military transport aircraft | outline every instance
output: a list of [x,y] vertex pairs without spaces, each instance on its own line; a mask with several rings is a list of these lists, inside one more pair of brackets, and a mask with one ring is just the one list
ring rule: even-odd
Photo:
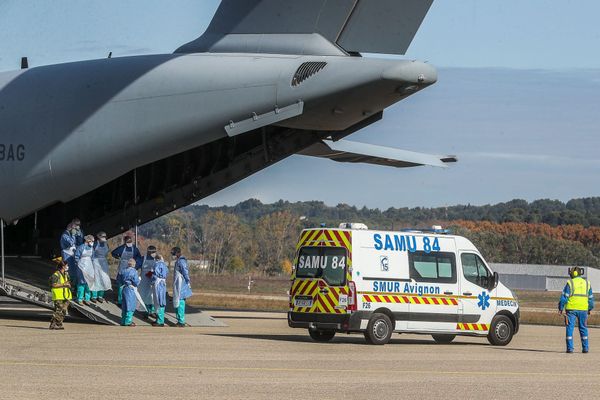
[[343,138],[381,119],[385,108],[437,82],[436,70],[425,62],[362,57],[360,53],[404,54],[434,0],[223,0],[204,35],[180,47],[172,54],[149,55],[85,61],[30,68],[0,74],[0,216],[6,223],[6,247],[13,254],[29,254],[57,249],[60,232],[73,216],[80,217],[87,232],[103,230],[112,236],[197,201],[294,154],[328,158],[340,162],[360,162],[401,167],[428,165],[443,167],[455,157],[442,157],[347,141]]

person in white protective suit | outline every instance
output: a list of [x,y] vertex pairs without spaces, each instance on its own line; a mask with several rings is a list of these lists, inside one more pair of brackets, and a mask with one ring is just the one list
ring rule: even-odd
[[107,236],[105,232],[99,232],[97,235],[97,240],[94,246],[94,257],[93,261],[94,269],[94,281],[90,284],[91,300],[94,303],[98,302],[103,303],[105,300],[104,296],[106,291],[111,290],[111,281],[109,273],[109,266],[107,257],[110,251],[107,241]]
[[191,284],[187,262],[187,260],[182,256],[180,247],[174,247],[171,251],[172,259],[174,262],[173,300],[173,305],[176,311],[177,325],[179,327],[186,327],[185,316],[186,299],[192,296]]
[[75,259],[77,267],[77,296],[76,300],[77,304],[91,305],[90,301],[91,297],[90,286],[95,280],[95,272],[93,263],[94,255],[94,244],[95,240],[93,235],[88,235],[84,237],[84,243],[79,246],[75,252]]
[[141,270],[141,281],[138,287],[138,291],[147,310],[148,310],[144,317],[148,318],[152,317],[156,318],[157,316],[155,312],[154,299],[154,292],[152,279],[156,261],[157,250],[155,246],[151,245],[147,247],[147,251],[140,266],[137,268]]

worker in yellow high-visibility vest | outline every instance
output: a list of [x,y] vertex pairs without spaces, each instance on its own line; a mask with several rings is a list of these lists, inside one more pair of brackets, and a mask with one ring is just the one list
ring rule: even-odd
[[590,313],[594,307],[594,298],[591,285],[583,276],[583,268],[577,267],[573,267],[569,269],[570,279],[563,290],[561,298],[558,306],[560,315],[565,311],[567,353],[573,353],[574,350],[573,337],[574,328],[577,321],[582,343],[582,349],[583,353],[589,353],[589,342],[587,322]]
[[55,260],[57,263],[57,270],[50,278],[50,282],[53,304],[54,302],[54,310],[49,329],[54,330],[60,330],[64,329],[63,325],[63,321],[66,315],[71,298],[72,300],[71,285],[68,273],[68,264],[60,258]]

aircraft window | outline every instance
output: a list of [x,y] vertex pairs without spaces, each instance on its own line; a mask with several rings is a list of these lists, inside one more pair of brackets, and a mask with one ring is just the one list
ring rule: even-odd
[[442,253],[428,254],[424,252],[409,253],[410,277],[416,281],[448,283],[456,283],[456,270],[455,257],[453,253]]
[[491,275],[484,263],[482,259],[476,254],[465,253],[461,255],[461,259],[463,270],[463,274],[466,279],[471,282],[483,288],[487,287]]

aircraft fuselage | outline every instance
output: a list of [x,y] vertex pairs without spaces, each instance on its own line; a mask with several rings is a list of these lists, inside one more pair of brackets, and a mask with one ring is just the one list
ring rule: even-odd
[[[133,169],[227,136],[224,127],[232,121],[238,121],[301,101],[305,103],[303,115],[278,123],[292,128],[328,131],[343,130],[436,81],[436,72],[431,66],[418,62],[346,57],[209,54],[179,55],[175,54],[118,58],[62,64],[0,74],[0,144],[5,156],[0,163],[0,217],[7,221],[15,220],[56,202],[67,202]],[[294,75],[304,62],[326,62],[327,66],[295,87],[291,84]]]

